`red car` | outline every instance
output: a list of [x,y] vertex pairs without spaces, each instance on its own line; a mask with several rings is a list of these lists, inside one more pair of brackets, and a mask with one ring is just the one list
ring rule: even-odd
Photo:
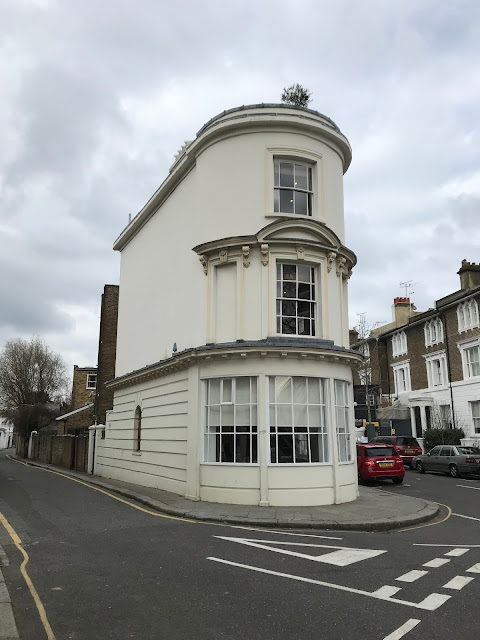
[[413,436],[377,436],[369,442],[373,444],[384,444],[393,446],[402,459],[404,463],[413,469],[413,465],[412,462],[415,457],[423,453],[418,441]]
[[390,479],[396,484],[402,484],[405,474],[404,464],[401,457],[393,446],[379,444],[369,443],[367,444],[357,444],[357,456],[358,478],[359,482],[364,480],[381,479]]

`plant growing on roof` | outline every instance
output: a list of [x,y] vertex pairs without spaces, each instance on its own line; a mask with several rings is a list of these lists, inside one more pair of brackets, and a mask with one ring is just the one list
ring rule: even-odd
[[311,92],[307,89],[306,89],[301,85],[297,83],[283,89],[283,91],[281,99],[284,103],[293,105],[298,107],[307,108],[311,99]]

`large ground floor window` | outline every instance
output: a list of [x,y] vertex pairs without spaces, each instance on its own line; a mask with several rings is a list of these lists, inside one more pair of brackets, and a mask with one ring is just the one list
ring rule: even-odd
[[270,433],[270,463],[281,464],[329,462],[328,434],[326,412],[326,393],[327,381],[321,378],[308,377],[276,376],[269,378],[269,411]]
[[348,383],[340,380],[335,380],[335,402],[336,424],[336,429],[338,453],[338,462],[349,462],[352,460],[351,437],[349,422],[349,402]]
[[257,463],[257,377],[237,377],[210,379],[205,381],[206,389],[205,426],[204,461],[222,463]]

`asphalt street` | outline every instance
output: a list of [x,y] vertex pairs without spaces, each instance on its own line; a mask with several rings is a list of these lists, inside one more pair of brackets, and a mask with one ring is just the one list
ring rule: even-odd
[[[404,485],[395,488],[386,482],[378,485],[378,491],[394,491],[447,504],[438,520],[400,532],[270,531],[174,519],[122,498],[118,499],[61,475],[21,464],[0,455],[0,511],[19,536],[29,557],[27,568],[56,639],[90,640],[105,639],[233,640],[295,638],[336,640],[365,637],[371,640],[396,640],[405,637],[478,639],[479,630],[480,568],[480,482],[407,472]],[[11,563],[3,568],[21,640],[40,640],[47,637],[35,603],[19,568],[23,558],[4,527],[0,526],[0,541]]]

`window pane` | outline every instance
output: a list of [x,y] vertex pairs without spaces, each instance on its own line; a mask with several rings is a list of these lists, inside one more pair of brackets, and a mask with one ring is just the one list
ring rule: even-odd
[[298,281],[300,282],[309,283],[313,281],[312,274],[312,268],[304,265],[298,265]]
[[293,163],[289,163],[281,162],[280,165],[280,186],[287,187],[294,187],[294,172]]
[[250,405],[239,405],[235,407],[235,424],[243,426],[246,425],[250,426]]
[[222,396],[222,402],[232,402],[232,379],[224,379],[223,381]]
[[246,463],[250,462],[250,435],[236,435],[236,463]]
[[234,405],[221,405],[221,422],[222,426],[229,426],[233,427],[234,421]]
[[283,264],[283,270],[282,268],[283,274],[283,279],[286,280],[296,280],[297,268],[295,265],[287,264]]
[[208,423],[210,427],[220,426],[220,407],[218,404],[217,406],[213,406],[209,408],[209,416]]
[[294,196],[293,197],[294,192],[290,190],[282,189],[280,192],[280,212],[285,213],[294,213],[294,204],[293,200]]
[[283,298],[295,298],[296,296],[296,284],[293,282],[283,282],[282,291],[283,294]]
[[296,316],[297,304],[296,302],[292,301],[286,301],[282,302],[282,315],[287,316]]
[[309,436],[311,456],[311,462],[318,462],[323,461],[323,451],[322,456],[320,455],[321,447],[321,436],[318,434],[310,434]]
[[250,377],[242,377],[236,379],[236,389],[235,402],[236,404],[249,403],[250,399]]
[[297,323],[295,318],[282,318],[281,327],[281,333],[286,334],[296,334],[297,332]]
[[313,403],[320,404],[320,389],[319,380],[312,378],[308,378],[308,400],[309,404],[315,404]]
[[306,302],[300,301],[297,304],[297,312],[299,317],[310,318],[314,317],[313,316],[313,306],[310,302]]
[[277,426],[284,426],[293,427],[292,418],[292,407],[289,403],[289,405],[277,405]]
[[308,438],[308,434],[297,434],[294,436],[295,440],[295,461],[298,463],[308,463],[309,461]]
[[279,186],[280,184],[280,164],[278,161],[274,161],[274,186]]
[[300,189],[308,190],[308,175],[307,166],[299,164],[295,164],[295,188]]
[[298,321],[297,334],[300,335],[314,335],[314,330],[311,322],[312,321],[301,318],[300,317]]
[[286,464],[287,463],[293,463],[293,435],[279,434],[278,437],[278,462]]
[[213,379],[208,381],[207,390],[208,388],[208,393],[207,404],[211,405],[220,403],[220,379]]
[[294,407],[294,424],[296,427],[303,426],[307,426],[307,406],[303,405],[295,404]]
[[257,437],[256,435],[252,435],[252,457],[251,462],[253,463],[257,463]]
[[280,212],[280,191],[277,189],[275,189],[274,192],[274,212]]
[[312,289],[311,285],[302,283],[301,282],[298,286],[298,298],[301,299],[312,300]]
[[322,417],[321,410],[320,406],[313,405],[308,407],[308,412],[309,424],[310,428],[318,428],[322,427]]
[[292,378],[293,386],[293,402],[306,405],[307,400],[307,391],[306,378],[297,376]]
[[221,462],[234,462],[234,435],[233,434],[229,435],[221,435]]
[[295,213],[299,215],[309,215],[308,204],[308,200],[309,196],[306,192],[302,192],[294,191],[294,205]]
[[292,403],[292,392],[291,385],[292,379],[288,376],[276,376],[275,379],[276,385],[276,389],[275,402],[280,403]]
[[255,378],[250,378],[251,399],[252,403],[256,404],[257,400],[257,379]]
[[276,439],[276,435],[271,435],[270,438],[271,461],[273,463],[277,463],[277,454]]
[[276,424],[276,420],[275,405],[273,404],[271,404],[269,408],[269,424],[273,426],[277,425]]

